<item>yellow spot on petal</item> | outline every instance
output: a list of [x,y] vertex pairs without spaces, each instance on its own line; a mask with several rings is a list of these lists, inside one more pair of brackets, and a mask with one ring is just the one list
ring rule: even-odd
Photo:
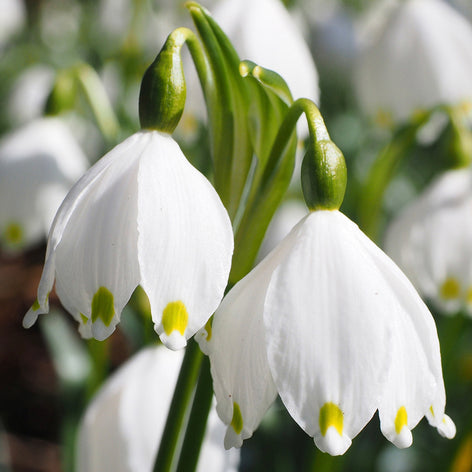
[[206,341],[210,341],[212,336],[212,318],[210,318],[205,325],[204,328],[206,330],[207,334]]
[[97,291],[94,296],[92,300],[91,309],[91,318],[93,323],[100,318],[105,326],[109,326],[115,314],[114,303],[114,299],[113,295],[107,288],[102,286]]
[[400,407],[397,413],[395,420],[395,430],[397,434],[400,434],[401,430],[406,424],[407,426],[408,418],[407,412],[404,406],[403,406],[401,407]]
[[168,304],[163,311],[162,322],[163,328],[165,332],[168,336],[175,330],[179,331],[183,336],[188,323],[188,313],[186,307],[182,301],[176,301],[168,303]]
[[23,230],[20,224],[16,223],[11,223],[6,226],[4,233],[4,238],[7,243],[13,244],[17,244],[21,242],[23,238]]
[[430,406],[430,411],[433,417],[435,416],[433,406]]
[[33,310],[36,311],[37,311],[40,307],[39,301],[36,299],[33,304],[32,307]]
[[85,324],[88,322],[88,319],[84,314],[80,313],[80,317],[84,325]]
[[337,431],[341,436],[343,433],[343,413],[339,407],[335,404],[331,402],[326,402],[320,409],[319,420],[320,430],[323,436],[325,436],[329,427],[334,426]]
[[231,425],[236,433],[236,434],[240,434],[243,428],[243,420],[240,408],[238,403],[234,402],[233,403],[233,415],[231,423]]
[[460,283],[456,278],[452,277],[448,277],[443,283],[440,288],[440,295],[443,299],[448,300],[458,298],[460,294]]

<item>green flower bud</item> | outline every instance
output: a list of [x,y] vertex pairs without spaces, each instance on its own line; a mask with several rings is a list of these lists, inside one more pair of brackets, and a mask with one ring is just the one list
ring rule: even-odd
[[186,89],[181,56],[181,49],[187,38],[184,28],[176,30],[168,36],[166,42],[154,61],[145,72],[142,80],[139,101],[139,114],[142,129],[153,129],[164,132],[172,133],[178,124],[184,109],[186,94]]
[[307,206],[312,210],[319,210],[323,209],[332,210],[337,210],[341,205],[344,197],[347,180],[347,172],[344,157],[342,153],[336,145],[330,140],[322,140],[309,143],[310,144],[302,164],[301,175],[302,189]]

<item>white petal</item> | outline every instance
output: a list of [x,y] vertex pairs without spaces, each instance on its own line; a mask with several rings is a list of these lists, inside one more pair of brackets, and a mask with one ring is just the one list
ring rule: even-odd
[[[350,441],[370,419],[377,408],[384,385],[390,354],[385,348],[389,343],[387,324],[392,297],[375,266],[358,242],[359,229],[338,211],[317,211],[312,213],[295,227],[287,238],[292,238],[292,247],[274,272],[268,289],[264,310],[264,320],[270,369],[282,400],[293,418],[309,435],[313,436],[318,447],[332,454],[341,454],[349,447]],[[330,427],[335,426],[336,435]]]
[[214,316],[211,339],[207,346],[211,363],[211,369],[218,413],[223,422],[228,425],[225,441],[225,447],[240,447],[244,439],[251,437],[268,408],[274,400],[277,393],[268,367],[265,347],[262,314],[266,290],[273,270],[283,256],[289,245],[279,246],[245,277],[233,287],[224,299]]
[[[0,203],[0,241],[4,249],[14,252],[38,243],[45,239],[56,211],[72,185],[85,171],[88,166],[86,158],[68,129],[60,120],[43,117],[5,136],[0,142]],[[8,237],[11,228],[17,228],[16,238]]]
[[49,258],[55,258],[56,288],[58,295],[66,309],[79,321],[83,318],[92,319],[92,303],[96,295],[100,293],[104,294],[102,301],[112,305],[107,314],[111,319],[98,317],[92,320],[92,335],[97,339],[104,339],[112,332],[118,322],[121,311],[139,282],[139,273],[137,263],[137,177],[140,154],[147,143],[146,135],[138,132],[117,146],[99,161],[74,187],[68,195],[59,210],[50,233],[46,258],[46,266]]
[[402,429],[412,429],[424,415],[431,416],[430,407],[439,421],[444,416],[445,396],[438,337],[434,320],[427,307],[422,301],[409,281],[401,271],[380,249],[367,241],[363,244],[369,249],[385,279],[389,284],[401,308],[391,320],[393,329],[393,360],[388,383],[380,409],[381,426],[385,436],[400,447],[408,446],[411,441],[407,433],[402,433]]
[[[166,420],[183,356],[183,352],[176,353],[160,347],[151,347],[143,350],[133,357],[112,376],[107,381],[89,406],[81,423],[78,438],[77,468],[78,472],[94,472],[111,471],[118,472],[151,471]],[[235,470],[239,459],[239,454],[225,452],[222,443],[224,432],[224,427],[215,416],[215,409],[211,410],[197,470],[201,472],[223,472]]]
[[397,8],[391,12],[379,35],[373,35],[361,54],[356,81],[360,101],[368,113],[375,114],[380,111],[387,112],[396,120],[407,120],[418,109],[428,109],[439,104],[455,104],[472,99],[472,85],[469,79],[472,68],[472,52],[470,45],[472,38],[472,28],[469,22],[445,2],[438,0],[411,0],[397,3]]
[[472,223],[468,216],[472,210],[472,175],[469,169],[450,171],[442,174],[429,185],[425,191],[396,218],[387,231],[386,249],[410,278],[422,295],[431,300],[445,313],[454,314],[467,304],[472,280],[472,267],[470,263],[472,252],[470,244],[472,237]]
[[[154,324],[162,340],[170,348],[177,349],[185,346],[186,340],[205,324],[221,301],[228,278],[233,248],[233,238],[231,224],[226,211],[213,187],[186,159],[176,142],[169,135],[153,132],[149,134],[149,144],[142,155],[138,178],[139,187],[138,208],[138,250],[141,275],[141,284],[149,297]],[[172,318],[177,311],[183,318],[174,327]],[[166,316],[170,322],[165,327]]]

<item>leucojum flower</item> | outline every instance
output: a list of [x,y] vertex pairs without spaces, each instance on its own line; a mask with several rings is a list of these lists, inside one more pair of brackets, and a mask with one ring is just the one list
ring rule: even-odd
[[301,220],[278,246],[228,293],[215,314],[210,338],[202,331],[198,341],[209,354],[218,414],[227,425],[225,447],[240,447],[245,439],[249,438],[278,394],[290,414],[303,430],[312,437],[320,449],[333,455],[343,454],[356,436],[378,409],[383,435],[398,447],[408,447],[412,442],[412,430],[424,415],[442,436],[453,437],[456,431],[452,420],[444,414],[445,396],[437,331],[432,316],[411,283],[391,259],[360,231],[357,226],[339,211],[346,183],[346,170],[343,156],[326,133],[307,151],[302,168],[302,181],[305,198],[311,212]]
[[469,78],[472,72],[472,26],[468,20],[446,2],[439,0],[408,0],[395,3],[395,7],[390,9],[386,17],[379,21],[375,19],[381,26],[366,36],[359,58],[356,77],[356,84],[360,103],[366,112],[384,121],[400,122],[410,119],[415,112],[428,110],[437,105],[456,105],[467,103],[469,107],[472,102],[472,83]]
[[[56,292],[63,305],[79,323],[82,336],[103,340],[113,332],[120,319],[121,311],[139,284],[148,296],[155,328],[163,342],[172,349],[183,348],[188,338],[204,325],[220,302],[227,282],[233,248],[232,228],[228,215],[216,192],[207,179],[190,164],[170,135],[179,120],[185,100],[185,86],[182,67],[175,67],[169,62],[177,58],[172,53],[173,44],[166,44],[169,50],[165,46],[143,78],[140,100],[140,116],[143,129],[116,146],[85,174],[70,191],[57,213],[49,235],[45,265],[38,289],[38,298],[24,318],[24,327],[32,326],[39,314],[48,312],[48,297],[55,283]],[[173,71],[172,94],[161,81],[154,87],[160,68]],[[159,89],[172,103],[159,101]]]
[[[109,378],[89,405],[81,422],[78,436],[76,460],[77,472],[101,472],[105,471],[124,472],[151,472],[176,383],[183,356],[183,351],[173,352],[160,346],[145,348],[132,357]],[[225,451],[222,443],[226,427],[218,418],[214,406],[211,411],[197,468],[198,472],[236,472],[239,460],[239,451]]]
[[472,175],[470,167],[445,172],[436,178],[415,201],[408,205],[396,218],[387,230],[385,245],[386,250],[405,272],[422,295],[431,301],[446,314],[454,314],[463,309],[467,314],[472,314],[472,222],[470,216],[472,212]]

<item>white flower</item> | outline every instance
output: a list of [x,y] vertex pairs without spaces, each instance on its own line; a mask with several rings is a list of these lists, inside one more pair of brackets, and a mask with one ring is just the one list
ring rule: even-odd
[[140,131],[117,146],[93,166],[71,190],[57,213],[49,237],[45,265],[38,289],[38,299],[25,317],[24,324],[27,328],[34,323],[38,315],[48,311],[48,297],[56,278],[56,291],[63,305],[79,323],[82,335],[102,340],[110,335],[119,321],[121,312],[136,287],[141,284],[149,299],[155,328],[164,343],[173,350],[185,346],[186,340],[202,327],[218,305],[223,295],[229,272],[233,247],[232,229],[228,216],[214,188],[186,159],[176,142],[167,134],[154,131]]
[[373,35],[364,47],[359,59],[356,82],[360,103],[368,113],[383,119],[398,121],[408,120],[417,111],[430,109],[436,105],[443,104],[455,105],[472,101],[472,47],[472,26],[467,20],[445,2],[438,0],[406,0],[397,3],[396,8],[391,10],[379,34]]
[[3,250],[10,252],[17,252],[40,242],[46,238],[55,214],[65,196],[72,186],[86,170],[88,166],[87,159],[67,127],[59,119],[43,118],[35,121],[4,136],[0,142],[0,244]]
[[[106,381],[87,409],[80,426],[77,445],[77,472],[101,472],[105,471],[122,472],[151,472],[163,431],[182,360],[183,351],[173,352],[161,347],[151,347],[143,350],[134,356]],[[210,414],[197,469],[201,472],[236,472],[239,459],[239,453],[224,451],[222,444],[225,428],[217,416],[214,407]]]
[[445,313],[454,314],[463,309],[472,315],[472,175],[469,168],[445,172],[433,181],[415,201],[406,207],[392,223],[387,231],[385,244],[386,250],[405,272],[422,295],[432,301]]
[[433,318],[413,287],[398,267],[347,218],[340,211],[319,210],[307,215],[273,251],[229,292],[215,314],[210,339],[205,348],[209,352],[218,414],[228,426],[225,447],[241,446],[243,440],[250,437],[278,393],[291,415],[322,451],[335,455],[344,453],[358,434],[378,409],[383,434],[398,447],[408,447],[412,441],[411,431],[424,415],[444,436],[453,437],[456,427],[444,413],[445,398],[438,339]]

